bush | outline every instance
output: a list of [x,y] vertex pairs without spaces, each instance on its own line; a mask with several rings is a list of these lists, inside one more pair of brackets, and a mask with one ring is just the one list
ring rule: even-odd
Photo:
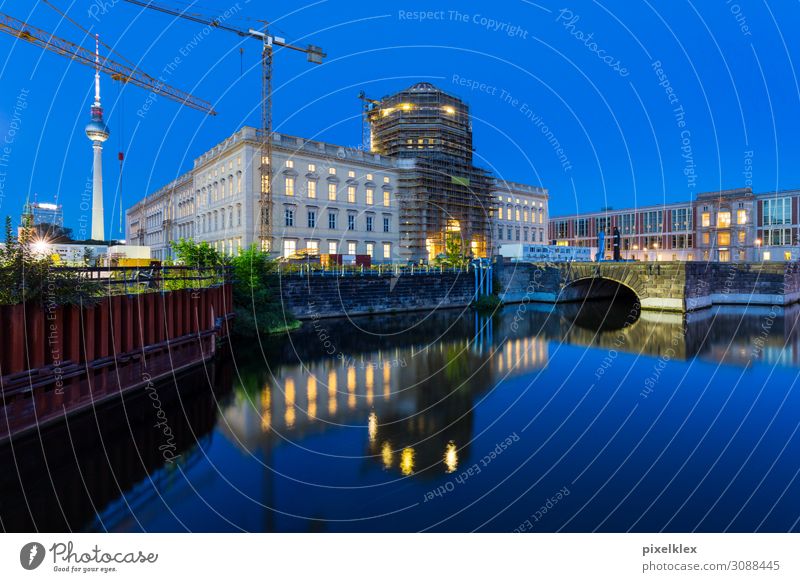
[[493,312],[502,306],[502,300],[496,295],[493,294],[489,295],[480,295],[478,299],[472,302],[472,307],[481,312]]

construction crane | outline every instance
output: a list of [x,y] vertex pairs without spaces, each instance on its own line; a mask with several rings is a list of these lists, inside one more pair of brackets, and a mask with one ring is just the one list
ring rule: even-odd
[[272,88],[273,63],[273,47],[277,46],[305,53],[309,62],[320,65],[326,56],[321,47],[310,44],[304,47],[289,44],[284,39],[270,34],[265,23],[263,30],[241,29],[226,24],[220,19],[209,18],[183,10],[143,0],[124,0],[128,3],[236,34],[241,37],[256,39],[261,43],[262,49],[261,59],[262,71],[261,117],[262,125],[259,135],[261,157],[260,166],[260,222],[259,235],[261,250],[271,252],[273,248],[272,233]]
[[211,104],[192,95],[169,85],[137,69],[106,58],[97,63],[95,61],[95,52],[69,41],[59,38],[48,32],[30,25],[5,13],[0,12],[0,31],[35,45],[44,49],[67,57],[77,62],[90,66],[108,74],[114,80],[132,84],[148,90],[157,95],[166,97],[192,108],[213,115],[217,115]]
[[367,97],[364,91],[360,91],[358,98],[363,102],[362,111],[362,146],[365,152],[371,151],[371,138],[369,114],[370,114],[371,106],[380,106],[381,101]]

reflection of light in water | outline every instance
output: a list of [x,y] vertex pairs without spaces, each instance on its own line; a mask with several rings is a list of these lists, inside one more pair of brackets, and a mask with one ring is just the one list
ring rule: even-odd
[[370,413],[368,421],[368,427],[369,439],[371,443],[375,442],[377,434],[378,428],[378,421],[376,413],[374,411]]
[[266,384],[261,393],[261,427],[264,432],[269,431],[271,424],[271,391],[269,386]]
[[365,372],[366,398],[367,404],[372,406],[374,398],[374,369],[369,362]]
[[393,463],[393,452],[390,443],[387,441],[385,441],[382,446],[381,452],[382,460],[384,467],[388,469],[392,467]]
[[294,408],[295,402],[295,386],[293,378],[287,378],[285,382],[285,404],[286,408],[285,415],[285,423],[288,428],[292,428],[295,421],[295,412]]
[[403,475],[412,475],[414,468],[414,458],[415,454],[414,449],[410,447],[407,447],[402,450],[401,454],[400,463],[400,469]]
[[349,395],[348,396],[348,405],[350,409],[354,409],[356,406],[356,397],[355,393],[356,385],[356,371],[354,367],[349,367],[347,373],[347,387]]
[[458,459],[457,448],[454,442],[450,441],[447,445],[445,450],[444,457],[444,463],[446,467],[446,473],[451,473],[457,470],[458,463]]
[[388,400],[390,396],[390,390],[391,368],[389,362],[384,362],[383,369],[383,394],[384,400]]
[[307,384],[308,413],[308,417],[313,420],[317,415],[317,380],[315,376],[312,375],[308,377]]
[[330,371],[328,378],[328,412],[330,416],[335,415],[337,410],[337,377],[335,371]]

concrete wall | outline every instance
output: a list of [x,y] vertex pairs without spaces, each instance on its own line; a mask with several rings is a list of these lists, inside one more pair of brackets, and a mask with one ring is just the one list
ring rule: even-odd
[[304,276],[296,275],[283,277],[280,282],[280,291],[285,308],[300,320],[315,317],[333,317],[337,316],[422,310],[432,310],[440,308],[463,307],[471,303],[474,291],[474,274],[466,273],[420,274],[395,276]]

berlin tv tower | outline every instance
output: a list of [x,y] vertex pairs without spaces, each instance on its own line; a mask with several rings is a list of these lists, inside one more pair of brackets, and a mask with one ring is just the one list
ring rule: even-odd
[[103,112],[100,99],[99,35],[96,35],[96,45],[95,62],[96,66],[95,81],[95,98],[91,110],[91,120],[84,129],[86,134],[93,144],[93,186],[92,207],[91,240],[105,240],[103,197],[102,159],[102,145],[108,138],[110,133],[103,120]]

